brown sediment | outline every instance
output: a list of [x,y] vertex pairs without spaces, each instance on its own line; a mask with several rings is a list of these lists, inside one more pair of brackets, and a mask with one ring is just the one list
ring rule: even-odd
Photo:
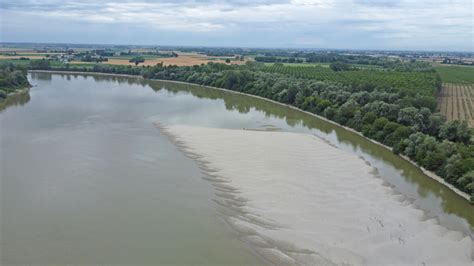
[[418,263],[422,262],[463,265],[471,265],[473,250],[472,238],[440,226],[437,220],[430,218],[422,211],[413,206],[412,200],[397,192],[378,176],[378,171],[363,158],[338,149],[311,135],[283,132],[237,130],[206,128],[178,125],[165,125],[157,123],[157,127],[188,157],[196,160],[206,178],[216,188],[214,201],[220,213],[241,239],[268,262],[275,264],[339,265],[345,263],[355,265],[371,264],[369,265]]

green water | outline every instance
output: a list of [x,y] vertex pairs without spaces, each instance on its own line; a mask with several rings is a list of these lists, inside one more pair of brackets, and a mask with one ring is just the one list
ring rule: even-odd
[[386,150],[350,132],[295,110],[255,98],[189,85],[96,75],[70,75],[39,73],[30,73],[29,78],[34,87],[27,94],[19,96],[0,106],[0,168],[1,172],[0,223],[1,260],[2,264],[170,264],[261,264],[260,260],[244,245],[224,222],[213,201],[213,188],[204,180],[195,162],[184,156],[153,126],[152,122],[175,123],[226,128],[256,128],[271,125],[286,131],[303,132],[318,135],[344,150],[348,150],[364,157],[379,169],[381,176],[399,192],[411,199],[416,206],[425,211],[427,217],[436,217],[444,226],[473,235],[474,207],[448,189],[423,175],[417,168]]

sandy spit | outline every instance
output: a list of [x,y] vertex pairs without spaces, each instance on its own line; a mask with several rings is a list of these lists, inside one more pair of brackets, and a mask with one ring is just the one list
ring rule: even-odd
[[[282,103],[269,99],[259,96],[225,89],[216,87],[207,86],[191,83],[179,81],[167,80],[153,79],[153,80],[173,83],[193,85],[224,91],[231,93],[239,94],[261,99],[267,101],[294,109],[312,116],[342,128],[360,136],[365,139],[375,144],[385,148],[392,151],[392,148],[377,141],[366,137],[360,132],[348,127],[339,124],[322,116],[306,111],[300,109],[294,106]],[[398,154],[400,157],[409,162],[413,165],[417,167],[427,176],[433,179],[442,184],[450,189],[459,196],[463,198],[469,202],[471,197],[467,193],[462,191],[451,184],[447,182],[441,177],[435,173],[426,169],[415,162],[408,157],[403,155]],[[30,70],[30,72],[43,72],[48,73],[71,74],[99,75],[114,76],[137,78],[143,79],[143,77],[138,75],[116,74],[111,73],[91,72],[64,71],[36,70]]]
[[341,265],[474,265],[474,249],[473,240],[460,232],[448,230],[433,219],[427,219],[422,211],[416,208],[402,195],[396,193],[378,175],[377,170],[362,158],[334,147],[313,135],[283,132],[221,129],[179,125],[155,125],[188,156],[196,160],[216,191],[215,201],[226,220],[238,233],[241,239],[272,264]]

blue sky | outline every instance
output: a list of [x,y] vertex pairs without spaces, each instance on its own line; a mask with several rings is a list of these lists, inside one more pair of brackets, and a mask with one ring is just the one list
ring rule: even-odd
[[72,43],[124,44],[255,47],[333,48],[340,49],[382,49],[474,51],[474,30],[473,5],[471,0],[434,1],[418,0],[263,0],[200,0],[178,1],[164,0],[158,1],[140,0],[134,1],[124,0],[82,1],[60,0],[1,0],[0,5],[0,41],[5,42],[49,42]]

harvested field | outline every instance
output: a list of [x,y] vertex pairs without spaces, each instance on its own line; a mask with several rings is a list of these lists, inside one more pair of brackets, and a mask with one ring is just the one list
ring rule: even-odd
[[[159,63],[163,62],[164,66],[165,65],[192,66],[193,65],[207,64],[208,62],[225,63],[225,59],[217,58],[195,53],[179,53],[179,57],[168,57],[152,59],[146,59],[144,63],[140,63],[139,65],[143,65],[147,66],[148,65],[153,66]],[[126,65],[134,65],[134,63],[130,63],[129,60],[123,59],[118,59],[111,58],[104,64]],[[231,64],[241,64],[245,63],[245,61],[231,61]],[[228,57],[232,60],[233,58]]]
[[463,120],[467,121],[470,127],[474,127],[474,85],[470,84],[458,84],[444,83],[438,98],[438,108],[440,112],[444,114],[448,120]]
[[5,47],[0,47],[0,52],[18,52],[16,53],[21,52],[35,52],[35,50],[31,49],[21,48]]
[[45,56],[41,55],[33,55],[35,56],[27,55],[23,55],[19,54],[14,56],[0,55],[0,59],[19,59],[23,57],[25,57],[31,59],[39,59],[46,58]]

